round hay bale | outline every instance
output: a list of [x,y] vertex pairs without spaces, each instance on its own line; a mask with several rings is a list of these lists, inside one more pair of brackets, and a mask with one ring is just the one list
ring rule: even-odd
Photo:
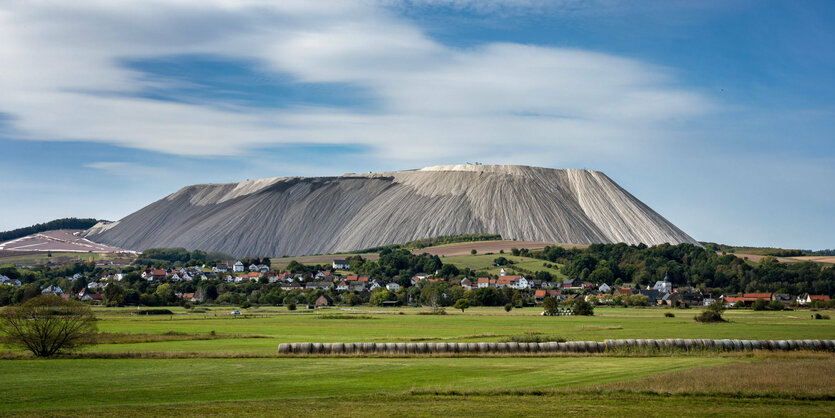
[[387,354],[396,354],[397,352],[397,344],[395,343],[385,343],[385,350]]
[[537,344],[539,343],[531,342],[526,344],[527,347],[526,352],[533,353],[538,352],[539,345]]
[[429,353],[427,343],[423,342],[415,344],[415,353],[418,354],[427,354]]
[[634,339],[629,339],[625,340],[625,345],[630,348],[634,348],[637,347],[637,341]]
[[832,340],[822,340],[823,346],[824,344],[824,349],[829,350],[833,350],[834,347],[835,349],[835,342],[834,344]]
[[330,350],[331,354],[343,354],[344,352],[344,344],[342,343],[333,343],[331,344],[331,348]]
[[596,342],[590,341],[581,341],[580,344],[580,349],[582,353],[593,353],[596,349]]
[[298,353],[298,343],[290,343],[289,346],[289,353],[293,353],[294,354]]
[[548,346],[547,351],[550,352],[557,352],[558,350],[558,342],[556,342],[552,341],[547,343]]
[[769,350],[779,350],[780,348],[778,342],[775,340],[766,340],[764,341]]
[[558,343],[557,344],[557,351],[563,353],[568,351],[568,347],[566,342],[560,342]]
[[641,349],[647,348],[646,347],[646,341],[643,339],[640,339],[636,340],[636,346]]
[[346,354],[354,354],[356,351],[356,347],[354,343],[344,343],[344,351],[342,351]]
[[751,343],[752,349],[757,350],[759,350],[763,348],[761,340],[752,340]]
[[604,339],[604,343],[609,350],[613,349],[615,348],[615,344],[614,340],[610,339],[606,339],[605,341]]
[[498,343],[496,342],[489,342],[488,344],[487,342],[488,348],[488,352],[489,352],[493,353],[498,352]]
[[803,349],[810,350],[814,350],[815,348],[812,340],[806,339],[808,340],[802,340],[802,345]]
[[469,351],[469,347],[468,343],[457,343],[456,346],[456,352],[459,353],[468,353]]
[[395,343],[396,353],[400,354],[404,354],[407,352],[406,343]]
[[733,341],[732,339],[733,345],[733,349],[737,351],[741,351],[745,348],[744,347],[741,340],[734,339]]
[[426,343],[427,354],[432,354],[437,353],[437,343],[432,342],[430,343]]
[[752,340],[742,340],[743,348],[744,350],[749,351],[753,350],[753,345],[751,341]]
[[311,354],[321,354],[322,350],[322,344],[320,343],[313,343],[311,347]]
[[436,343],[436,347],[435,349],[437,353],[447,353],[448,351],[448,344],[444,342],[439,342],[441,343]]
[[376,351],[376,343],[370,342],[372,343],[363,343],[363,351],[368,354],[373,353]]
[[289,344],[285,343],[282,343],[278,345],[278,353],[281,354],[289,354],[290,352],[290,348]]
[[812,341],[814,349],[817,350],[821,350],[825,349],[825,347],[822,342],[821,340],[817,340],[817,339]]
[[683,340],[683,348],[689,351],[693,349],[694,347],[694,343],[692,339],[687,339]]
[[480,342],[478,343],[477,344],[477,349],[479,353],[486,353],[489,351],[489,347],[488,343],[484,342]]
[[578,352],[577,342],[575,341],[570,341],[566,343],[567,347],[567,351],[570,352],[574,353]]
[[726,339],[724,340],[718,340],[719,345],[721,349],[725,351],[729,351],[733,350],[733,344],[731,340]]
[[795,350],[798,348],[798,344],[796,340],[786,340],[787,344],[788,344],[789,350]]
[[507,342],[508,352],[514,353],[518,353],[521,352],[518,342]]
[[679,349],[686,349],[685,342],[685,341],[686,340],[678,338],[680,339],[675,339],[674,342],[675,347]]
[[375,351],[374,349],[375,354],[384,354],[386,351],[386,343],[379,343],[375,344]]
[[446,343],[447,352],[452,353],[456,353],[458,349],[458,344],[456,343]]
[[310,343],[299,343],[298,349],[299,348],[301,354],[310,354],[311,352],[312,344]]
[[470,353],[477,353],[478,351],[478,344],[476,343],[467,343],[467,351]]
[[598,352],[602,353],[606,351],[606,344],[603,342],[598,342],[597,344]]
[[496,352],[503,353],[507,353],[509,350],[508,343],[504,342],[498,342],[500,343],[496,343]]
[[786,351],[790,350],[790,346],[787,340],[780,340],[777,342],[780,350],[782,350]]

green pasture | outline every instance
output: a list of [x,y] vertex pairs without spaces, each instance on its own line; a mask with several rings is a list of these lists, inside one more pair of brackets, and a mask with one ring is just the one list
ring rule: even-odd
[[[192,334],[208,334],[212,332],[223,335],[262,336],[269,338],[225,338],[221,339],[120,344],[102,344],[90,349],[97,352],[149,352],[274,354],[280,342],[380,342],[439,341],[462,342],[497,341],[509,336],[532,332],[574,340],[602,340],[610,338],[812,339],[835,339],[835,323],[831,320],[811,320],[809,311],[759,312],[747,310],[726,311],[727,323],[709,324],[696,323],[693,319],[699,309],[680,310],[652,308],[597,308],[594,316],[542,317],[539,308],[514,309],[510,313],[496,307],[471,308],[462,313],[447,307],[447,315],[417,315],[426,308],[400,308],[394,309],[363,307],[347,309],[334,308],[313,311],[301,310],[292,312],[280,307],[266,307],[244,310],[241,316],[230,315],[233,307],[213,307],[206,313],[188,313],[182,308],[174,309],[175,314],[170,316],[138,316],[133,309],[97,308],[99,331],[111,333],[154,334],[173,332]],[[324,314],[369,317],[371,319],[323,319]],[[674,312],[675,318],[663,317],[666,312]]]
[[[528,257],[517,256],[513,256],[509,254],[478,254],[476,255],[471,255],[449,256],[441,257],[441,261],[445,264],[452,264],[460,269],[469,268],[473,270],[484,271],[493,275],[498,275],[502,267],[495,266],[494,260],[501,256],[515,263],[513,265],[533,272],[544,271],[548,272],[556,278],[561,279],[568,278],[558,270],[562,266],[555,263],[549,263],[546,261]],[[505,267],[507,274],[514,274],[513,270],[506,266]],[[555,268],[548,268],[542,265],[545,263],[553,264]]]
[[221,401],[288,400],[298,399],[347,398],[374,395],[394,396],[416,391],[459,391],[482,390],[499,391],[546,390],[581,387],[635,379],[663,372],[671,372],[698,367],[716,366],[747,360],[721,357],[702,358],[686,357],[664,359],[648,358],[585,358],[578,358],[291,358],[253,359],[78,359],[0,361],[0,370],[4,378],[4,396],[0,398],[0,411],[28,410],[46,412],[61,408],[108,407],[153,404],[163,408],[166,403],[190,403],[194,405]]

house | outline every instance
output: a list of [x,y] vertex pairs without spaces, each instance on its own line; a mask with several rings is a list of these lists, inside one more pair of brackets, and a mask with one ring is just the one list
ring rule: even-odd
[[505,276],[506,274],[506,272],[504,268],[501,268],[500,271],[499,276],[502,277],[500,276]]
[[400,286],[397,282],[391,282],[386,284],[386,289],[390,291],[395,292],[399,290]]
[[814,301],[821,301],[826,302],[830,301],[830,297],[827,295],[811,295],[807,293],[802,293],[804,294],[799,295],[796,300],[798,304],[803,306],[811,304]]
[[668,277],[665,273],[665,276],[663,280],[664,281],[657,281],[652,288],[653,290],[657,290],[664,293],[671,293],[672,291],[672,283],[669,282]]
[[215,273],[225,273],[228,271],[228,267],[226,263],[218,263],[213,269],[214,274]]
[[543,302],[544,298],[549,297],[549,296],[559,300],[561,295],[561,290],[549,290],[541,289],[535,291],[534,296],[534,301],[538,304]]
[[733,306],[740,305],[749,306],[755,302],[759,299],[766,301],[770,301],[772,299],[772,295],[769,293],[746,293],[741,295],[727,296],[724,297],[724,304],[729,306]]
[[0,284],[5,285],[7,285],[17,287],[21,287],[22,283],[18,280],[17,279],[13,280],[10,278],[4,275],[0,275]]
[[325,306],[332,306],[334,305],[334,301],[327,295],[324,295],[324,294],[315,300],[314,304],[316,307]]
[[500,288],[509,287],[514,289],[521,290],[528,289],[529,287],[527,279],[522,276],[506,276],[500,276],[496,281],[496,287]]
[[148,280],[159,280],[164,279],[167,275],[167,271],[162,269],[155,269],[152,271],[151,278]]
[[248,269],[250,272],[255,271],[259,271],[259,267],[253,263],[254,264],[249,265]]
[[608,293],[613,289],[605,283],[603,283],[598,287],[598,291],[602,293]]
[[42,290],[42,294],[62,295],[64,293],[62,289],[59,287],[54,285],[50,285]]
[[791,304],[794,299],[791,295],[787,294],[782,294],[776,293],[772,295],[772,301],[777,301],[781,302],[784,306],[787,306],[792,305]]
[[244,270],[244,266],[242,262],[241,261],[237,261],[233,266],[233,271],[236,272],[243,272]]
[[351,291],[357,292],[361,292],[366,290],[366,282],[356,281],[352,282],[349,282],[348,284],[350,292]]
[[567,279],[563,280],[561,288],[565,289],[581,289],[583,288],[583,284],[582,280],[578,279],[574,278],[576,279]]
[[306,283],[305,288],[308,289],[320,289],[325,290],[333,288],[333,282],[327,281],[311,281]]
[[350,288],[349,287],[346,281],[341,281],[337,284],[336,289],[336,290],[341,291],[346,291]]
[[490,283],[490,282],[489,278],[485,277],[481,277],[477,279],[477,286],[478,288],[482,288],[489,287]]
[[87,302],[92,301],[94,300],[93,296],[93,292],[86,288],[81,290],[78,294],[77,299],[83,302]]
[[369,287],[369,290],[372,291],[376,289],[381,287],[381,285],[375,280],[374,280]]
[[338,260],[333,260],[332,264],[332,268],[335,270],[346,270],[350,269],[350,263],[348,260],[340,259]]
[[290,291],[298,289],[302,289],[302,285],[299,283],[294,281],[292,282],[286,282],[281,284],[280,288],[285,291]]
[[658,290],[652,289],[639,289],[639,294],[646,296],[650,305],[657,305],[661,302],[663,297],[667,293],[663,293]]
[[622,296],[630,296],[635,294],[634,290],[632,288],[628,287],[619,287],[612,293],[613,297]]
[[465,278],[461,280],[460,285],[464,290],[472,290],[473,286],[473,285],[472,281],[465,277]]

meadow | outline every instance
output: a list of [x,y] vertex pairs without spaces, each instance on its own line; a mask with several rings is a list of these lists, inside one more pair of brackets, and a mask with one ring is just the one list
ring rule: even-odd
[[[173,315],[155,316],[135,315],[135,309],[97,307],[98,326],[105,342],[74,356],[45,360],[7,352],[0,362],[0,373],[4,378],[4,395],[0,400],[0,415],[40,416],[45,415],[283,415],[306,416],[328,415],[461,416],[476,414],[496,416],[576,413],[582,415],[693,415],[716,414],[832,416],[835,411],[835,357],[830,353],[776,353],[678,354],[658,356],[583,355],[555,357],[528,356],[442,357],[280,357],[275,353],[280,342],[495,341],[528,332],[573,340],[602,340],[608,338],[835,338],[833,321],[809,319],[809,311],[763,312],[740,310],[726,312],[727,324],[697,324],[692,318],[699,310],[597,308],[593,317],[541,317],[538,309],[471,308],[463,312],[447,309],[448,315],[419,315],[423,308],[334,308],[317,311],[291,311],[278,307],[251,308],[234,317],[230,307],[210,307],[203,313],[176,308]],[[665,312],[674,312],[676,318],[664,318]]]

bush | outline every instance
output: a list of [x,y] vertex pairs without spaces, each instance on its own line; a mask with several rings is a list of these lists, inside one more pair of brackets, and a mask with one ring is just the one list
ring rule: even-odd
[[830,316],[828,315],[817,313],[816,313],[814,317],[819,320],[822,319],[826,319],[826,320],[830,319]]
[[295,311],[296,309],[296,304],[294,303],[290,303],[287,305],[287,309],[290,311]]
[[43,295],[31,299],[22,305],[7,308],[0,313],[0,334],[5,335],[5,343],[10,346],[23,348],[28,350],[38,357],[50,357],[61,352],[68,351],[87,345],[95,344],[97,330],[95,317],[90,307],[79,302],[70,300],[64,300],[58,296],[48,295]]
[[509,303],[504,306],[504,310],[507,312],[509,312],[513,309],[513,305]]
[[248,309],[252,307],[252,304],[248,301],[244,301],[244,302],[240,304],[240,308],[243,309]]
[[708,306],[701,314],[695,316],[694,319],[698,322],[708,323],[713,322],[725,322],[721,315],[725,309],[721,302],[717,301]]
[[668,312],[663,315],[668,318],[673,318],[676,316],[672,313]]
[[135,313],[138,315],[173,315],[172,311],[168,309],[163,309],[159,308],[161,309],[150,309],[140,310]]
[[574,298],[573,304],[573,311],[575,315],[592,316],[594,315],[593,306],[589,303],[585,301],[583,297],[578,296]]

